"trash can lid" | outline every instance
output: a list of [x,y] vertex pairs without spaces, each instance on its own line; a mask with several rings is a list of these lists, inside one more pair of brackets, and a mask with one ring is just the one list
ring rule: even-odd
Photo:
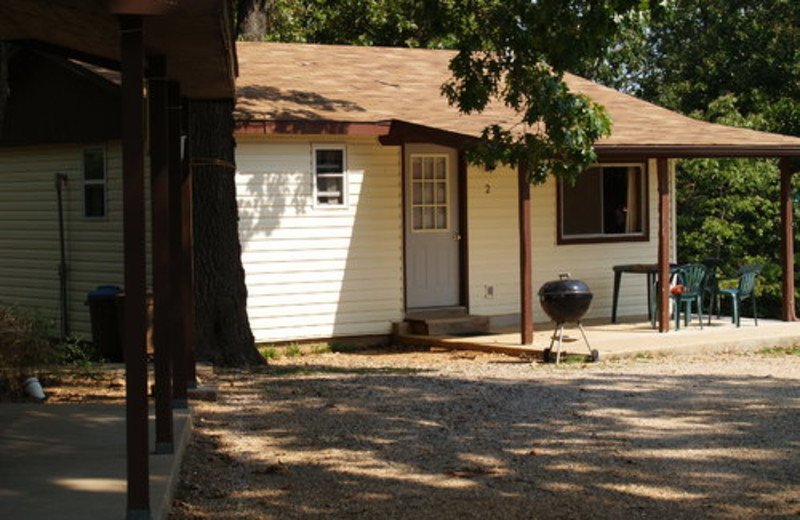
[[117,286],[108,285],[98,286],[98,287],[87,294],[87,298],[89,301],[106,300],[115,298],[118,294],[122,292],[121,288]]

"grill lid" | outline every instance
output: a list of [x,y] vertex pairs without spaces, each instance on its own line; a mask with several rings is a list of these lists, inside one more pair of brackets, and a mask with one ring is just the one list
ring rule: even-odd
[[559,273],[559,279],[547,282],[541,286],[538,292],[539,296],[554,296],[570,294],[592,294],[587,284],[581,280],[570,279],[570,273]]

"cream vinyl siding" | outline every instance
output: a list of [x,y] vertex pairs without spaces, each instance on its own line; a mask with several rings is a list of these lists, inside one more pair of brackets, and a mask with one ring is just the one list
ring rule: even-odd
[[[473,314],[488,315],[518,314],[520,302],[517,203],[517,173],[508,169],[498,169],[490,173],[470,165],[468,179],[468,222],[469,228],[470,310]],[[534,310],[534,320],[538,322],[547,321],[547,317],[539,305],[537,291],[544,282],[558,278],[559,273],[568,272],[575,278],[585,281],[594,293],[594,299],[587,317],[610,319],[613,288],[613,266],[618,264],[653,263],[657,262],[658,216],[657,176],[655,160],[649,160],[648,194],[649,240],[645,242],[627,242],[569,245],[556,245],[557,221],[556,181],[550,180],[543,185],[534,187],[531,194]],[[646,311],[646,276],[629,274],[622,277],[619,300],[618,316],[644,315]],[[670,166],[674,185],[674,165]],[[674,258],[674,239],[673,235],[672,258]],[[493,288],[493,295],[489,294],[488,287]]]
[[[403,319],[401,158],[399,147],[383,147],[372,137],[286,136],[254,137],[237,135],[237,194],[242,257],[248,290],[248,311],[251,327],[257,341],[263,342],[391,333],[391,323]],[[312,167],[312,146],[325,144],[343,145],[346,151],[347,207],[315,206]]]
[[[52,320],[54,334],[60,331],[60,312],[58,267],[60,262],[57,200],[55,178],[56,172],[67,173],[68,179],[63,189],[64,219],[70,317],[72,333],[85,339],[91,339],[89,310],[85,303],[87,293],[100,285],[123,285],[122,233],[121,157],[118,142],[105,146],[107,166],[107,217],[86,219],[83,215],[83,174],[82,165],[84,145],[12,148],[0,148],[0,246],[3,252],[0,256],[0,303],[20,305]],[[91,143],[92,148],[104,143]]]

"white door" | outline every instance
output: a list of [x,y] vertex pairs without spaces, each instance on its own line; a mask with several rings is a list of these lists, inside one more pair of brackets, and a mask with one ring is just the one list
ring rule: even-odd
[[458,213],[458,192],[456,155],[453,149],[432,145],[408,144],[405,151],[406,179],[406,256],[406,308],[413,309],[433,307],[456,306],[460,304],[460,233]]

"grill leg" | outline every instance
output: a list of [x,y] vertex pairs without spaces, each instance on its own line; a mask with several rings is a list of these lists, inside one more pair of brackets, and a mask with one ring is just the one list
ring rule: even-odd
[[598,361],[599,357],[599,353],[597,350],[593,350],[591,347],[581,322],[579,320],[577,323],[585,343],[590,353],[591,359],[594,362]]
[[586,345],[591,355],[592,351],[592,350],[584,329],[581,322],[577,322],[578,326],[583,338]]
[[561,350],[562,346],[563,334],[564,326],[564,322],[560,322],[558,325],[558,345],[556,359],[556,365],[558,365],[560,361]]

